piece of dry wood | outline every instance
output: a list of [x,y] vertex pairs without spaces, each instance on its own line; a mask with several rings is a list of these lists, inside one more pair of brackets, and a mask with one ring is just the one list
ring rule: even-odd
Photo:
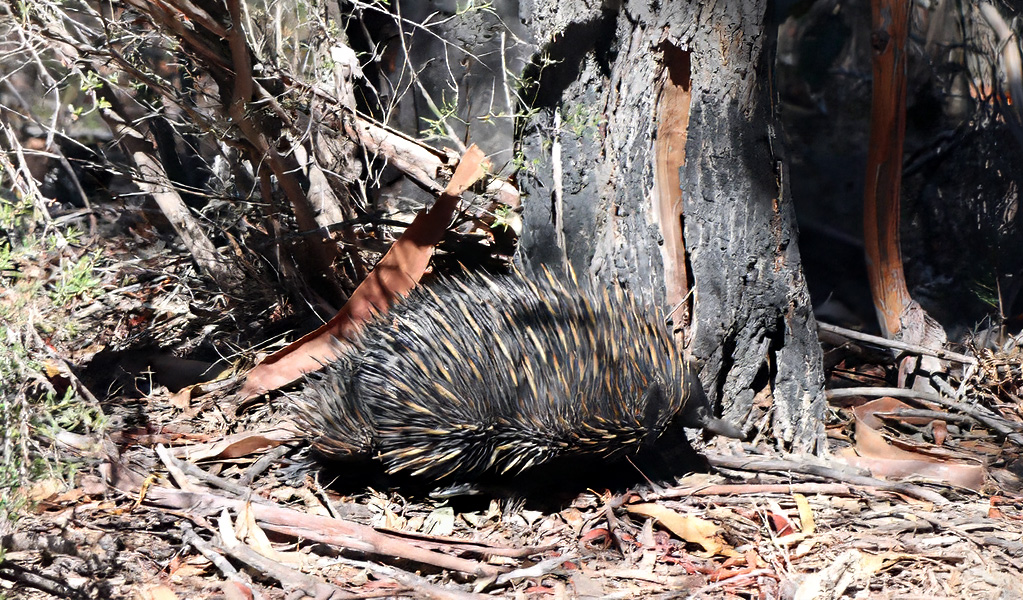
[[933,356],[942,359],[975,365],[979,363],[975,357],[939,348],[935,348],[922,345],[909,343],[872,335],[818,321],[818,329],[844,337],[848,339],[866,342],[880,346],[911,353]]
[[67,584],[52,577],[34,572],[11,561],[7,560],[0,564],[0,577],[26,586],[40,590],[55,598],[79,598],[84,597],[81,591]]
[[239,571],[227,559],[196,533],[188,521],[182,521],[181,525],[182,535],[182,540],[194,548],[208,560],[230,581],[242,586],[252,594],[253,600],[262,600],[262,595],[257,587],[253,585],[247,574]]
[[404,531],[378,527],[377,530],[406,540],[413,544],[426,548],[455,550],[477,554],[515,558],[523,558],[547,550],[552,550],[556,546],[522,547],[518,548],[506,547],[497,547],[487,544],[450,536],[427,535],[414,532]]
[[846,468],[821,464],[810,456],[800,461],[777,458],[770,458],[751,456],[732,456],[705,452],[704,455],[712,466],[737,470],[756,471],[777,471],[787,473],[796,473],[844,482],[854,485],[872,487],[943,505],[949,501],[939,494],[917,485],[907,483],[886,481],[852,472]]
[[345,120],[345,131],[353,139],[358,140],[369,154],[382,156],[386,161],[410,177],[417,185],[435,194],[442,192],[442,187],[435,181],[447,161],[443,159],[441,154],[404,135],[374,123],[367,119],[356,116]]
[[906,82],[906,41],[908,34],[910,0],[871,0],[872,16],[872,48],[873,84],[869,142],[864,193],[864,241],[870,285],[879,321],[886,338],[893,338],[903,330],[903,314],[914,304],[905,281],[899,235],[902,158],[905,129]]
[[833,496],[849,496],[857,493],[848,485],[827,483],[796,482],[789,484],[769,484],[761,483],[739,484],[715,484],[697,487],[691,486],[669,489],[659,493],[645,494],[644,499],[649,501],[653,500],[682,498],[694,496],[721,496],[777,494],[788,495],[796,493],[811,495],[818,494]]
[[[224,535],[214,534],[211,544],[238,561],[248,565],[258,572],[277,580],[285,591],[302,590],[308,596],[319,599],[330,600],[342,600],[358,598],[359,596],[345,592],[336,586],[313,576],[304,573],[261,554],[247,544],[237,539],[225,539]],[[218,517],[219,528],[223,531],[233,532],[233,526],[224,510]]]
[[472,593],[446,587],[436,584],[417,574],[395,568],[390,566],[339,557],[337,562],[351,566],[368,570],[379,576],[388,578],[410,589],[420,593],[423,597],[432,600],[487,600],[493,598],[489,595]]
[[159,457],[180,488],[187,491],[200,492],[204,490],[188,481],[187,477],[195,478],[213,487],[226,491],[239,498],[262,504],[272,504],[272,501],[253,494],[253,490],[247,486],[210,473],[190,462],[176,458],[161,444],[157,446],[156,450]]
[[[341,120],[336,124],[336,128],[343,131],[350,139],[358,141],[368,155],[368,160],[382,159],[402,172],[421,188],[434,194],[440,194],[444,188],[436,181],[442,172],[452,167],[457,155],[436,149],[399,131],[378,123],[366,116],[348,110]],[[310,85],[306,82],[292,78],[286,73],[280,73],[282,80],[288,86],[311,94],[330,106],[349,108],[343,100],[322,85]]]
[[105,85],[100,88],[102,95],[112,106],[100,112],[115,136],[131,157],[140,175],[135,181],[139,188],[151,196],[170,223],[201,270],[208,275],[224,290],[236,290],[242,281],[239,270],[230,257],[221,256],[170,180],[163,166],[155,157],[157,150],[144,134],[127,123],[124,110],[115,94]]
[[[692,90],[691,52],[665,41],[660,46],[664,66],[657,92],[657,135],[654,140],[655,160],[654,174],[656,211],[659,227],[664,241],[660,248],[663,259],[665,290],[665,304],[675,306],[690,298],[691,274],[687,270],[687,255],[682,225],[683,200],[679,172],[685,165]],[[691,321],[692,305],[687,305],[676,321],[676,327],[687,327]]]
[[171,456],[164,445],[158,444],[156,447],[156,454],[164,464],[175,484],[183,490],[191,492],[201,492],[203,488],[192,483],[179,466],[178,461]]
[[[253,164],[269,166],[288,200],[300,228],[309,231],[318,229],[315,210],[297,177],[296,171],[298,166],[292,157],[287,160],[269,139],[249,110],[249,104],[257,99],[254,95],[257,85],[253,78],[250,54],[241,20],[242,9],[240,0],[227,0],[227,6],[233,22],[227,38],[231,53],[234,85],[230,103],[226,108],[235,126],[239,128],[255,154]],[[318,236],[305,236],[303,240],[311,258],[315,272],[327,276],[331,275],[333,262],[338,256],[338,247],[332,240]],[[343,296],[343,292],[331,276],[326,283],[339,298]]]
[[152,486],[145,494],[144,502],[163,508],[185,511],[189,514],[211,516],[216,515],[226,508],[237,512],[246,509],[251,511],[261,528],[300,539],[314,541],[388,557],[401,558],[450,570],[481,576],[495,575],[505,570],[495,566],[422,548],[368,526],[344,520],[314,515],[282,507],[247,503],[241,500],[230,499],[210,493],[194,493],[164,487]]

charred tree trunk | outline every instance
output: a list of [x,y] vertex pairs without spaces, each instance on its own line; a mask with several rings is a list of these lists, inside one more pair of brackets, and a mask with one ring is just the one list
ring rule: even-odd
[[675,325],[686,326],[685,341],[691,354],[703,365],[701,378],[711,398],[721,403],[726,418],[771,433],[785,449],[810,451],[822,449],[823,381],[820,346],[799,259],[784,158],[776,138],[769,80],[772,36],[765,32],[766,0],[706,4],[677,1],[603,3],[605,8],[533,0],[522,3],[521,12],[541,47],[523,78],[525,109],[519,131],[524,220],[521,256],[525,268],[571,266],[577,273],[607,281],[617,280],[644,301],[673,309]]

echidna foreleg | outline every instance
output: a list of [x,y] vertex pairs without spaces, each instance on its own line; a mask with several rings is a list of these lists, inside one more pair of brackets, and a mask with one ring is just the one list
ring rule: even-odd
[[649,447],[654,445],[661,431],[659,426],[662,416],[667,409],[667,400],[665,396],[663,382],[657,377],[650,386],[645,390],[641,405],[644,407],[644,411],[642,425],[647,434],[643,442],[645,446]]

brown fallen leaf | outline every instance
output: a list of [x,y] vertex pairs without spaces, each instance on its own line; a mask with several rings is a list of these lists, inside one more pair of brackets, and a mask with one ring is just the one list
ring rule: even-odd
[[203,576],[208,570],[206,565],[189,563],[190,562],[179,562],[168,567],[170,577],[172,581],[180,581],[186,578],[193,577]]
[[943,446],[948,435],[947,424],[945,421],[937,420],[931,421],[931,425],[935,444],[939,446]]
[[778,536],[783,537],[797,533],[798,529],[796,525],[774,500],[767,499],[770,506],[767,515],[771,525]]
[[289,442],[297,438],[297,433],[284,427],[265,431],[244,432],[226,436],[219,440],[209,443],[175,447],[169,449],[170,454],[178,458],[184,457],[193,462],[211,458],[233,459],[277,446],[283,443]]
[[225,600],[252,600],[254,596],[250,588],[241,582],[235,581],[226,581],[221,583],[221,591],[223,592]]
[[734,550],[726,544],[719,534],[720,529],[714,522],[689,515],[683,515],[673,510],[658,504],[650,503],[626,505],[627,510],[631,513],[656,519],[662,525],[681,539],[702,546],[707,553],[711,555],[721,554],[728,555],[734,554]]
[[45,478],[34,483],[27,489],[26,496],[32,503],[39,503],[54,497],[60,492],[66,488],[66,484],[59,478]]

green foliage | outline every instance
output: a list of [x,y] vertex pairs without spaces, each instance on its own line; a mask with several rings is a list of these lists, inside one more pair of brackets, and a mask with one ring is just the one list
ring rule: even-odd
[[[520,172],[535,173],[544,162],[544,154],[532,158],[528,158],[525,153],[520,150],[516,151],[512,159],[509,163],[510,172]],[[549,149],[549,143],[545,139],[544,150]]]
[[82,242],[82,232],[70,227],[62,227],[46,220],[34,207],[43,203],[7,191],[0,194],[0,521],[14,521],[27,502],[20,490],[41,477],[65,479],[74,475],[77,465],[58,459],[46,440],[51,439],[60,431],[95,432],[105,427],[106,420],[101,410],[78,395],[74,386],[58,385],[49,345],[73,336],[74,324],[69,311],[73,306],[98,294],[100,283],[98,268],[103,261],[100,251],[84,252],[75,246]]
[[562,124],[564,130],[571,131],[576,137],[582,137],[586,135],[594,136],[601,117],[598,111],[583,103],[577,103],[571,110],[562,113]]
[[30,199],[16,197],[12,194],[2,194],[0,197],[0,229],[5,230],[13,230],[21,228],[27,224],[31,219],[33,215],[33,206]]
[[997,287],[997,276],[992,272],[986,272],[976,278],[973,282],[971,287],[974,294],[979,300],[993,309],[1001,311],[1004,307],[1000,306],[999,294]]
[[28,417],[23,395],[19,393],[23,388],[19,381],[26,365],[30,363],[24,347],[18,342],[10,343],[14,337],[7,326],[0,326],[0,336],[6,344],[0,352],[0,395],[0,467],[0,521],[15,521],[17,512],[24,507],[25,499],[17,493],[24,483],[32,479],[31,467],[33,462],[28,457],[25,433],[28,429]]
[[59,431],[69,431],[81,433],[90,433],[100,431],[106,428],[108,421],[106,417],[99,408],[82,401],[76,394],[73,388],[69,387],[62,396],[52,391],[48,391],[42,401],[38,419],[33,421],[33,428],[45,437],[53,439]]
[[[84,71],[80,78],[79,90],[85,94],[92,106],[88,108],[75,102],[81,100],[80,96],[73,101],[68,107],[70,111],[72,120],[76,120],[82,119],[88,116],[96,116],[98,111],[112,109],[111,103],[99,93],[105,83],[103,79],[94,71]],[[116,76],[110,80],[116,82]]]
[[101,88],[103,84],[98,75],[95,71],[86,71],[80,85],[80,89],[84,92],[93,92]]
[[453,119],[464,124],[462,120],[457,117],[458,103],[457,94],[454,98],[448,99],[444,94],[440,107],[437,106],[427,98],[431,110],[437,118],[435,119],[430,119],[424,116],[420,119],[426,124],[426,128],[421,131],[423,136],[441,138],[447,136],[448,127],[447,123],[449,119]]
[[492,225],[492,229],[507,229],[517,230],[517,223],[520,230],[521,220],[520,216],[516,213],[512,207],[505,205],[501,205],[493,211],[494,221]]
[[54,303],[58,305],[64,305],[77,298],[91,296],[99,288],[100,280],[95,274],[96,266],[100,258],[100,252],[96,251],[81,257],[78,262],[71,266],[61,269],[57,276],[52,288],[49,293]]

